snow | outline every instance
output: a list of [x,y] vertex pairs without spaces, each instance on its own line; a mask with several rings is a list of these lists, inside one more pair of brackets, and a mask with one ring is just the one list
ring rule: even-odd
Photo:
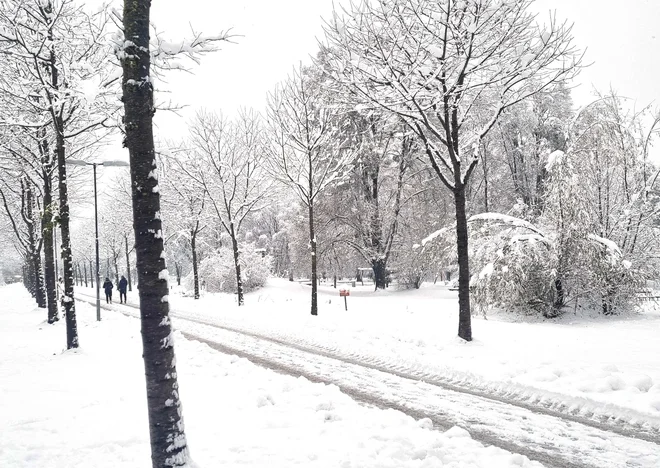
[[514,227],[527,229],[537,234],[542,237],[544,237],[543,233],[534,225],[522,219],[512,216],[504,214],[491,212],[474,215],[469,218],[468,222],[482,221],[493,222],[498,222],[510,225]]
[[563,151],[559,150],[555,150],[555,151],[550,154],[549,154],[547,163],[546,164],[545,169],[550,172],[554,167],[556,165],[561,164],[564,158],[565,154]]
[[[416,420],[400,412],[359,405],[336,387],[280,374],[258,367],[246,360],[217,352],[202,343],[188,340],[176,332],[180,390],[186,421],[186,436],[196,466],[290,467],[294,466],[315,467],[541,467],[539,463],[495,447],[486,447],[473,439],[466,428],[455,427],[445,432],[434,430],[429,419]],[[139,321],[116,313],[107,313],[103,322],[95,322],[93,307],[80,302],[78,316],[82,347],[75,351],[62,351],[66,327],[61,321],[54,325],[44,324],[45,311],[33,308],[32,300],[19,284],[0,287],[0,302],[7,305],[0,310],[0,355],[11,357],[0,361],[0,463],[3,468],[63,467],[125,468],[150,465],[149,439]]]
[[604,246],[608,250],[610,254],[615,255],[620,257],[622,254],[620,249],[615,242],[605,238],[598,236],[594,234],[588,234],[588,238]]
[[[336,291],[329,285],[319,286],[319,317],[309,317],[309,286],[270,278],[269,286],[248,294],[245,307],[235,307],[233,294],[207,294],[198,301],[170,293],[170,309],[184,316],[198,317],[283,339],[293,339],[347,356],[356,356],[390,363],[398,368],[423,369],[424,373],[523,401],[545,401],[556,407],[566,406],[581,414],[596,412],[626,421],[640,421],[660,429],[660,372],[658,336],[660,332],[660,311],[651,308],[645,314],[605,318],[569,312],[560,319],[523,322],[515,317],[473,317],[473,343],[456,342],[457,294],[443,286],[426,285],[419,290],[373,292],[371,283],[352,288],[347,312]],[[648,378],[653,384],[644,392],[638,384]]]

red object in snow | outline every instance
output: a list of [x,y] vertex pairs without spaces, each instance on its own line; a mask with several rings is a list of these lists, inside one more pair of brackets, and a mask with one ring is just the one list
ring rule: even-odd
[[340,297],[343,297],[350,296],[350,290],[342,289],[340,289],[339,292]]

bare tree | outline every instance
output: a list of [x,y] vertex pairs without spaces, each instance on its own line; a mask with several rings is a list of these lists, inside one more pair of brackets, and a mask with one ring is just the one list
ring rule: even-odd
[[317,241],[315,231],[315,205],[318,199],[330,185],[347,177],[348,164],[353,154],[340,138],[333,124],[337,121],[337,109],[331,106],[320,88],[320,79],[318,70],[301,66],[269,96],[268,116],[271,141],[269,163],[272,174],[280,181],[290,187],[307,209],[311,263],[311,315],[318,315],[317,286]]
[[171,46],[150,51],[150,0],[124,1],[123,18],[123,36],[116,45],[116,54],[121,63],[123,71],[122,83],[124,110],[125,144],[129,151],[130,161],[133,220],[140,303],[141,326],[146,382],[152,462],[153,468],[189,465],[188,449],[184,429],[177,377],[168,302],[168,275],[163,254],[162,222],[160,215],[160,195],[156,173],[157,167],[153,131],[153,115],[155,111],[151,76],[152,56],[184,53],[192,55],[197,51],[211,50],[214,42],[227,39],[226,34],[216,37],[198,37],[191,41],[183,41],[178,49]]
[[247,217],[263,208],[267,201],[269,180],[263,167],[264,149],[261,121],[255,112],[242,112],[236,122],[229,122],[221,116],[207,113],[200,113],[190,128],[193,148],[202,162],[195,172],[189,171],[184,163],[180,165],[181,170],[187,171],[206,193],[212,207],[222,227],[231,239],[236,278],[238,305],[244,305],[244,296],[239,245],[238,241],[240,232]]
[[[36,128],[51,127],[54,135],[54,151],[59,180],[59,217],[62,245],[61,251],[64,273],[64,301],[66,313],[67,348],[78,348],[78,335],[75,311],[72,255],[66,161],[69,147],[74,146],[78,138],[89,138],[89,132],[112,122],[112,114],[118,109],[112,85],[118,80],[110,73],[109,47],[105,39],[108,20],[105,8],[94,14],[88,14],[71,0],[50,0],[34,3],[17,0],[1,0],[0,5],[0,43],[8,60],[4,70],[23,79],[2,82],[2,92],[11,95],[23,108],[35,110],[40,119],[33,124]],[[93,93],[88,93],[90,84],[95,88]]]
[[[200,295],[199,268],[199,241],[200,235],[209,222],[207,208],[208,195],[205,189],[200,190],[197,181],[197,176],[190,176],[198,173],[200,163],[191,151],[182,150],[177,152],[176,158],[163,158],[166,167],[163,173],[162,185],[165,193],[163,203],[170,227],[174,232],[170,235],[177,240],[184,240],[190,252],[192,266],[194,299],[199,299]],[[182,269],[178,258],[174,254],[174,260],[178,284],[180,285]],[[172,242],[169,247],[176,249],[178,242]]]
[[502,2],[494,0],[477,0],[468,2],[417,0],[378,0],[352,5],[349,11],[337,12],[325,28],[329,44],[325,51],[331,62],[334,78],[343,83],[369,105],[383,108],[400,117],[416,134],[437,176],[454,196],[459,274],[459,336],[468,341],[472,339],[470,307],[466,187],[479,160],[480,143],[496,123],[504,110],[556,83],[571,78],[579,68],[580,59],[572,45],[571,28],[550,18],[550,25],[539,27],[529,9],[533,0]]

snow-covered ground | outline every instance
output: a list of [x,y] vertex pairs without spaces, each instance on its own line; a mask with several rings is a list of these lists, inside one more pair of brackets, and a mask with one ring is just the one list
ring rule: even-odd
[[[176,351],[187,434],[195,462],[201,467],[234,466],[259,467],[492,467],[542,466],[523,457],[473,441],[466,430],[456,427],[444,433],[432,430],[429,420],[417,421],[396,411],[362,407],[334,387],[285,376],[257,367],[246,360],[218,353],[205,345],[187,340],[177,333]],[[150,463],[139,320],[106,311],[102,323],[95,322],[94,308],[79,301],[77,306],[81,347],[78,351],[62,351],[65,340],[64,324],[46,325],[44,310],[37,309],[21,285],[0,286],[0,416],[0,466],[6,468],[147,467]],[[305,315],[296,307],[273,307],[289,296],[288,286],[277,284],[247,298],[254,304],[239,313],[246,315],[264,309],[256,320],[270,314],[301,318]],[[342,324],[350,315],[317,322],[314,334],[334,327],[338,339],[343,340]],[[241,315],[217,307],[226,301],[207,297],[200,305],[212,308],[208,313]],[[385,332],[384,321],[373,323],[373,328]],[[366,326],[367,322],[355,320],[355,327]],[[330,306],[322,309],[331,319]],[[410,335],[402,332],[404,344]],[[305,318],[302,328],[312,323]]]
[[573,412],[603,414],[660,429],[660,309],[648,302],[645,313],[608,318],[583,316],[570,312],[558,320],[513,320],[509,317],[474,317],[473,322],[474,341],[468,344],[457,338],[457,294],[442,286],[425,285],[421,290],[401,291],[391,290],[375,292],[368,285],[352,287],[347,312],[338,292],[329,285],[321,286],[319,294],[320,311],[318,317],[309,316],[309,285],[273,278],[267,287],[247,295],[245,308],[237,308],[233,294],[206,294],[198,301],[175,294],[169,296],[173,309],[190,316],[203,317],[225,324],[280,337],[293,338],[347,354],[389,362],[411,369],[421,369],[457,382],[534,401],[551,400],[566,406]]

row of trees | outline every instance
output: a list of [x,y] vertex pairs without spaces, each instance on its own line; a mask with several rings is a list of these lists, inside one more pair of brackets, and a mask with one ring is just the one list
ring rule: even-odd
[[[316,291],[320,270],[346,274],[346,264],[371,266],[377,288],[386,287],[387,270],[395,270],[400,282],[419,286],[424,277],[438,277],[439,267],[457,268],[460,312],[459,336],[470,340],[470,285],[481,309],[491,306],[537,311],[550,318],[583,299],[602,303],[604,314],[627,305],[648,279],[654,279],[655,170],[648,155],[657,120],[647,112],[627,115],[621,97],[603,96],[582,111],[574,113],[568,82],[581,68],[581,55],[572,42],[571,27],[550,16],[544,26],[529,12],[531,1],[399,2],[380,0],[337,11],[326,25],[326,39],[312,66],[298,68],[270,94],[264,117],[246,111],[233,122],[207,112],[190,123],[191,138],[170,152],[173,200],[188,197],[187,213],[171,208],[170,217],[190,222],[178,230],[186,238],[195,279],[200,239],[209,251],[222,244],[217,227],[226,232],[234,254],[239,304],[243,304],[239,242],[263,244],[273,256],[275,273],[285,275],[301,262],[311,282],[311,314],[318,314]],[[527,222],[551,244],[540,257],[536,240],[518,232]],[[257,128],[258,143],[248,141],[232,128]],[[596,176],[592,179],[574,177],[577,172]],[[609,272],[612,261],[620,266]]]
[[[226,35],[202,37],[170,44],[156,33],[150,43],[149,1],[125,2],[123,14],[103,7],[92,13],[71,0],[46,0],[40,1],[0,0],[0,135],[0,195],[3,211],[3,235],[11,234],[14,246],[24,261],[24,277],[39,306],[48,308],[48,323],[58,320],[55,279],[54,236],[58,227],[63,284],[63,306],[66,319],[67,349],[79,347],[74,292],[74,264],[70,224],[68,159],[87,160],[112,131],[122,131],[131,162],[132,233],[123,232],[123,248],[129,261],[129,242],[134,238],[141,306],[142,328],[153,467],[188,465],[187,449],[182,424],[167,302],[167,277],[164,260],[152,125],[152,118],[156,108],[153,98],[152,64],[156,71],[182,68],[177,56],[192,57],[214,49],[213,44],[227,39]],[[107,244],[115,259],[122,247],[118,242]]]
[[[130,155],[132,222],[109,227],[104,245],[114,265],[125,254],[128,272],[133,241],[141,310],[142,331],[154,466],[184,466],[187,459],[172,346],[164,250],[180,276],[189,262],[194,296],[199,297],[200,273],[211,270],[220,249],[230,252],[238,304],[243,305],[245,287],[255,282],[249,269],[256,249],[270,252],[275,273],[289,276],[296,267],[311,279],[311,315],[318,315],[317,284],[326,271],[340,276],[360,263],[372,267],[376,289],[387,286],[389,270],[395,270],[400,281],[418,286],[426,275],[437,276],[440,266],[458,269],[459,337],[471,341],[471,298],[481,307],[497,305],[557,316],[572,299],[596,300],[607,315],[626,303],[655,273],[656,170],[648,160],[656,119],[648,126],[642,114],[626,114],[620,99],[610,95],[575,114],[566,84],[581,68],[581,56],[572,43],[571,28],[550,17],[544,26],[528,11],[532,0],[405,1],[381,0],[360,3],[335,12],[326,24],[326,38],[311,66],[301,66],[270,93],[264,115],[245,110],[232,120],[210,111],[200,112],[190,124],[190,138],[155,149],[152,122],[156,107],[151,73],[179,67],[171,58],[210,50],[227,35],[169,44],[156,35],[149,43],[149,1],[129,1],[114,19],[120,31],[111,36],[106,11],[90,15],[66,0],[34,3],[0,0],[0,50],[6,58],[0,69],[0,191],[7,225],[24,260],[31,291],[55,321],[53,232],[59,226],[69,348],[78,346],[74,300],[74,254],[80,263],[91,249],[82,239],[73,252],[69,225],[67,157],[83,158],[111,128],[120,128]],[[119,84],[123,103],[124,119],[119,121]]]

